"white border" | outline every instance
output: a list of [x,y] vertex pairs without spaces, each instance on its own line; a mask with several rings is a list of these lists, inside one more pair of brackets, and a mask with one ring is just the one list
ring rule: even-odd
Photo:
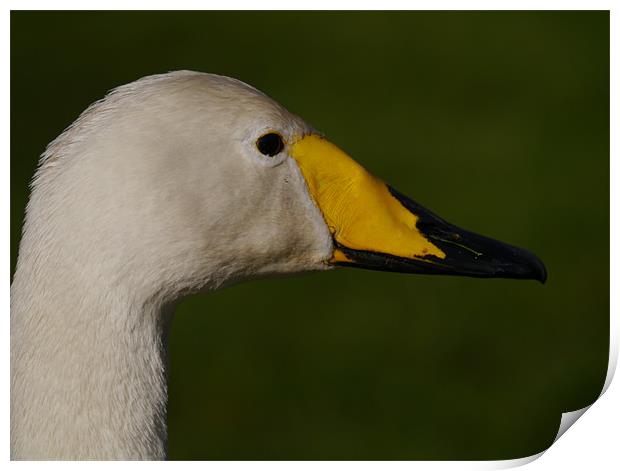
[[[609,369],[603,394],[592,406],[563,416],[562,423],[569,426],[587,410],[577,426],[559,432],[556,443],[544,453],[518,460],[487,462],[220,462],[209,462],[208,467],[215,469],[236,469],[240,466],[266,470],[312,468],[339,469],[352,466],[358,469],[373,469],[387,467],[394,469],[497,469],[528,464],[529,469],[554,469],[581,470],[588,467],[595,469],[616,469],[620,463],[617,441],[618,437],[616,420],[620,415],[620,387],[611,381],[616,367],[618,350],[618,278],[614,267],[618,267],[619,255],[613,244],[618,241],[618,222],[612,209],[618,207],[619,192],[611,184],[611,329]],[[5,248],[9,247],[10,156],[9,134],[10,112],[10,32],[9,9],[41,9],[48,10],[77,9],[123,10],[134,9],[219,9],[228,10],[251,9],[329,9],[356,10],[362,9],[473,10],[493,9],[497,10],[516,9],[560,10],[581,9],[611,10],[611,51],[619,51],[618,27],[620,23],[611,1],[553,1],[547,0],[531,1],[463,1],[413,2],[385,0],[379,4],[375,1],[363,0],[357,2],[330,0],[298,1],[294,2],[279,0],[217,2],[193,0],[177,0],[173,2],[158,0],[124,0],[90,1],[64,0],[53,2],[26,0],[19,1],[9,0],[0,27],[2,42],[0,53],[5,70],[1,98],[4,111],[2,115],[2,134],[5,151],[4,168],[1,178],[5,196],[0,199],[0,211],[3,227],[2,238]],[[4,325],[0,332],[5,355],[2,364],[2,425],[0,439],[5,461],[9,459],[9,300],[10,261],[9,251],[5,249],[0,262],[4,268],[0,282],[6,288],[1,292],[4,315]],[[618,59],[611,53],[611,182],[618,182],[617,152],[618,148],[618,95],[612,84],[619,84]],[[171,466],[167,463],[117,463],[119,467]],[[45,463],[46,466],[62,468],[77,466],[82,467],[85,463]],[[175,462],[173,466],[192,467],[203,467],[204,463],[183,463]],[[30,468],[38,464],[11,462],[10,466]],[[106,466],[110,464],[93,462],[87,465],[93,467]]]

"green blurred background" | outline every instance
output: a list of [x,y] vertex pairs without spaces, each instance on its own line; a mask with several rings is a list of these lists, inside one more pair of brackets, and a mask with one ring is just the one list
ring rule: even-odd
[[596,400],[604,381],[608,358],[609,269],[609,14],[603,12],[15,12],[11,14],[11,263],[14,270],[29,181],[43,147],[110,88],[150,74],[189,68],[233,76],[256,86],[317,127],[369,169],[453,223],[533,250],[547,263],[549,282],[411,276],[349,269],[290,278],[256,281],[183,301],[172,326],[168,448],[172,459],[492,459],[521,457],[541,451],[553,441],[563,411],[581,408]]

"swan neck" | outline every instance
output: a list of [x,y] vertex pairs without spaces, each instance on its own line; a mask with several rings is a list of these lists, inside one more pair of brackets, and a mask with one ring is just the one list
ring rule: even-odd
[[11,459],[164,459],[166,454],[166,374],[167,352],[166,343],[170,312],[156,296],[140,296],[118,283],[93,282],[74,276],[57,277],[54,273],[67,273],[68,267],[59,272],[57,267],[28,262],[27,258],[19,261],[11,289]]

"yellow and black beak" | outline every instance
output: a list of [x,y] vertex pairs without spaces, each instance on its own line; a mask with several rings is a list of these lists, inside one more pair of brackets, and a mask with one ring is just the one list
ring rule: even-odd
[[544,264],[531,252],[459,228],[447,222],[392,188],[368,172],[335,145],[317,135],[310,134],[291,144],[290,153],[298,164],[314,200],[321,211],[334,239],[334,252],[329,263],[342,266],[351,266],[377,270],[427,274],[439,274],[481,277],[533,279],[545,282],[547,275]]

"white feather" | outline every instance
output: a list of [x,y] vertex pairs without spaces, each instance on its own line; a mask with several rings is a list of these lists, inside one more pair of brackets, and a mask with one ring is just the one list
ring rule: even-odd
[[284,153],[271,159],[256,150],[255,139],[268,130],[277,130],[288,140],[312,131],[308,125],[257,90],[232,78],[182,71],[145,78],[118,88],[87,109],[70,127],[47,147],[33,181],[11,293],[11,455],[13,459],[163,459],[166,453],[165,413],[166,409],[165,334],[174,305],[183,295],[265,275],[323,269],[332,252],[331,236],[307,189],[296,163]]

